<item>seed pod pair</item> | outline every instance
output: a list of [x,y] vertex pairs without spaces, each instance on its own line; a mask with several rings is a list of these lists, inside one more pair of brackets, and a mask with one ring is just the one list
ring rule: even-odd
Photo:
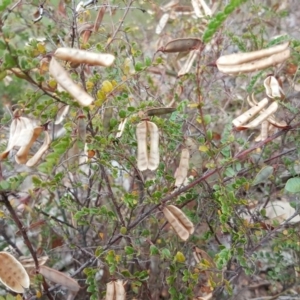
[[284,98],[284,92],[279,83],[277,79],[273,76],[269,76],[264,80],[264,84],[266,91],[266,93],[269,98]]
[[[148,121],[144,120],[137,125],[136,132],[138,146],[137,153],[137,166],[140,171],[144,171],[148,169],[153,171],[157,169],[159,165],[159,132],[158,128],[155,123]],[[150,140],[150,151],[148,155],[147,143],[148,133]]]
[[[284,128],[287,126],[285,122],[280,122],[276,121],[273,115],[278,109],[278,103],[274,102],[266,109],[263,108],[268,104],[268,100],[269,99],[265,98],[258,103],[252,94],[252,99],[249,97],[246,98],[251,108],[241,115],[232,121],[233,125],[239,130],[249,129],[250,128],[254,128],[262,124],[266,120],[274,126],[280,128]],[[245,124],[251,119],[259,112],[259,116],[254,119],[249,123]]]
[[116,281],[112,281],[108,283],[107,282],[106,296],[105,300],[124,300],[126,296],[126,294],[123,282],[122,280],[118,280]]
[[232,54],[223,56],[218,59],[216,63],[219,70],[224,73],[229,74],[247,73],[263,69],[268,67],[273,66],[283,62],[290,57],[289,42],[266,49],[245,53]]
[[42,126],[36,126],[36,122],[28,118],[19,116],[15,116],[11,124],[10,128],[9,139],[7,147],[5,151],[0,154],[0,161],[4,159],[8,156],[10,152],[13,148],[18,147],[19,149],[16,154],[15,159],[18,164],[24,164],[27,162],[30,149],[33,144],[44,129]]
[[175,206],[171,205],[169,205],[163,208],[163,212],[165,217],[179,237],[185,242],[194,231],[194,226],[193,224],[188,218],[180,209]]
[[115,59],[115,55],[109,54],[96,53],[83,50],[72,48],[62,47],[64,48],[59,48],[55,51],[54,56],[57,58],[68,61],[77,64],[85,63],[84,64],[101,66],[108,67],[112,65]]
[[27,289],[28,289],[30,284],[30,280],[28,275],[25,269],[19,261],[10,254],[7,252],[0,252],[0,280],[3,284],[4,285],[11,290],[17,293],[24,293],[26,288]]
[[187,177],[189,166],[189,160],[190,156],[189,151],[187,148],[183,148],[182,151],[179,165],[175,172],[174,176],[175,180],[175,186],[178,187],[182,185]]

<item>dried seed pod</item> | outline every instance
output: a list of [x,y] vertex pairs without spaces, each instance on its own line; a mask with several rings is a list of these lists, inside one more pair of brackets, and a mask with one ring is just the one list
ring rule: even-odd
[[273,76],[269,76],[264,80],[264,84],[266,91],[267,96],[271,98],[283,98],[284,96],[284,92],[281,87],[277,79]]
[[171,225],[179,237],[184,241],[185,241],[189,238],[190,234],[193,234],[194,230],[194,226],[193,224],[181,210],[176,207],[172,205],[168,205],[167,207],[164,207],[163,212],[165,217]]
[[287,128],[288,126],[286,122],[284,121],[279,122],[275,120],[276,119],[272,116],[271,116],[266,120],[269,120],[267,121],[275,127],[280,128]]
[[69,75],[57,61],[52,57],[49,67],[49,71],[50,73],[53,77],[62,87],[64,89],[73,97],[77,100],[79,104],[83,106],[88,106],[95,100],[88,94],[71,79]]
[[147,141],[147,125],[146,121],[143,121],[137,125],[136,132],[137,142],[138,146],[137,151],[137,166],[140,171],[145,171],[148,167],[148,160]]
[[27,289],[28,289],[30,284],[30,280],[28,275],[25,269],[20,262],[16,259],[10,254],[6,252],[0,252],[0,281],[8,288],[13,291],[17,293],[24,293],[26,288]]
[[261,59],[241,64],[227,65],[222,64],[222,65],[217,62],[217,66],[219,70],[220,71],[227,74],[231,74],[246,73],[256,71],[267,68],[271,66],[274,66],[285,61],[286,60],[290,57],[290,49],[286,50]]
[[272,56],[272,55],[284,52],[288,48],[289,44],[289,42],[269,48],[251,52],[231,54],[222,56],[216,62],[218,66],[230,66],[237,65],[253,61]]
[[160,158],[159,153],[159,131],[157,126],[155,123],[147,121],[147,131],[149,132],[150,136],[150,151],[148,159],[148,169],[153,171],[157,169],[159,165]]
[[157,108],[151,108],[146,110],[145,112],[147,116],[154,116],[166,114],[172,113],[177,110],[175,109],[177,108],[170,107],[161,107]]
[[112,281],[108,283],[107,282],[106,295],[106,300],[125,300],[126,294],[123,282],[122,280],[118,280],[116,281]]
[[118,133],[116,134],[116,138],[121,138],[122,135],[124,131],[126,123],[127,123],[127,118],[126,118],[124,119],[120,122],[120,123],[118,127]]
[[78,292],[80,289],[80,287],[76,280],[65,274],[49,267],[42,265],[40,268],[39,273],[43,275],[44,277],[52,282],[59,284],[65,287],[69,290],[74,292]]
[[31,147],[41,133],[44,129],[41,125],[40,127],[37,127],[32,130],[28,130],[28,137],[27,135],[28,141],[27,139],[27,144],[21,147],[20,148],[16,154],[15,159],[18,164],[25,164],[27,161],[28,155]]
[[118,280],[115,282],[115,286],[116,294],[115,300],[125,300],[126,294],[123,282],[122,280]]
[[248,121],[255,115],[263,109],[268,103],[268,99],[266,98],[265,98],[262,100],[244,113],[232,121],[232,124],[236,127],[238,127],[244,124]]
[[48,131],[45,131],[44,143],[43,144],[39,149],[34,155],[33,157],[28,160],[26,164],[28,167],[32,167],[35,165],[36,165],[43,155],[48,149],[51,143],[51,138]]
[[109,300],[115,300],[115,285],[114,281],[113,281],[106,283],[106,298],[104,299]]
[[184,182],[187,176],[189,167],[189,160],[190,156],[189,151],[187,148],[183,148],[181,153],[181,157],[180,161],[179,166],[176,170],[175,175],[174,173],[175,182],[175,186],[177,187],[181,186]]
[[161,33],[165,27],[170,17],[170,14],[168,13],[164,13],[166,14],[163,14],[156,27],[156,31],[155,29],[156,34],[161,34]]
[[199,50],[194,50],[190,52],[188,57],[181,69],[179,71],[177,75],[179,77],[184,75],[188,73],[189,73],[190,70],[193,64],[199,53]]
[[278,108],[278,104],[277,102],[273,102],[266,110],[262,112],[259,116],[249,123],[245,125],[242,125],[238,127],[236,128],[240,130],[251,128],[254,128],[261,124],[264,120],[268,119],[272,114],[276,112]]
[[68,105],[63,105],[59,110],[56,117],[54,124],[58,124],[63,123],[61,122],[65,119],[69,112],[70,106]]
[[168,53],[185,52],[195,50],[200,48],[202,44],[202,42],[200,39],[196,38],[178,38],[180,39],[175,39],[169,42],[163,47],[157,50],[160,51]]
[[115,59],[115,56],[111,54],[106,54],[96,53],[78,49],[72,48],[62,47],[64,48],[59,48],[55,51],[54,55],[55,57],[63,60],[70,61],[73,63],[84,63],[90,65],[96,65],[101,66],[108,67],[112,65]]

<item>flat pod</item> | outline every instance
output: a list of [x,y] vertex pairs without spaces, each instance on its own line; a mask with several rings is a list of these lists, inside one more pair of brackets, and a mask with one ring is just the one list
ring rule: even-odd
[[199,49],[202,44],[202,42],[200,39],[196,38],[178,38],[180,39],[175,39],[166,44],[165,47],[160,48],[158,51],[169,53],[183,52],[190,51],[194,50]]
[[148,158],[148,169],[153,171],[157,169],[159,165],[160,158],[159,153],[159,131],[157,126],[155,123],[147,121],[147,131],[149,132],[150,138],[150,152]]
[[151,108],[146,111],[146,114],[149,116],[155,116],[167,114],[174,113],[172,112],[176,111],[176,108],[170,107],[161,107],[157,108]]
[[237,127],[238,130],[241,130],[250,128],[254,128],[261,124],[264,120],[268,119],[270,116],[276,112],[278,108],[278,104],[277,102],[273,102],[267,109],[256,118],[254,120],[247,124]]
[[244,124],[248,121],[255,115],[263,109],[268,103],[268,99],[266,98],[265,98],[256,104],[244,113],[232,121],[232,124],[236,127],[238,127]]
[[137,166],[140,171],[145,171],[148,167],[148,160],[147,141],[147,126],[146,121],[143,121],[138,124],[136,130],[137,144]]
[[183,212],[183,211],[178,208],[177,207],[172,205],[168,205],[167,208],[171,211],[174,216],[178,218],[179,221],[183,224],[190,234],[193,234],[194,232],[194,226],[193,224]]
[[257,71],[272,66],[274,66],[285,61],[286,60],[290,57],[290,49],[286,50],[261,59],[253,61],[240,64],[236,64],[228,65],[220,64],[217,60],[217,66],[219,70],[220,71],[227,74],[232,74],[245,73]]
[[243,53],[232,54],[221,56],[216,62],[218,66],[228,66],[241,64],[255,60],[259,60],[259,59],[279,53],[284,51],[287,50],[288,46],[289,46],[289,42],[269,48],[251,52]]
[[265,86],[267,96],[271,98],[282,98],[283,95],[284,97],[284,92],[281,87],[277,79],[273,76],[268,76],[264,81],[264,88]]
[[194,226],[193,224],[181,210],[176,207],[172,205],[167,205],[169,206],[164,207],[163,211],[164,215],[179,237],[184,241],[185,241],[189,238],[190,234],[193,234],[194,230]]
[[56,61],[54,57],[52,57],[49,67],[49,71],[50,73],[53,77],[61,86],[64,89],[73,97],[76,99],[81,106],[88,106],[95,100],[88,94],[71,79],[67,71],[65,71],[61,65]]
[[175,181],[175,185],[176,187],[181,186],[184,182],[187,176],[188,172],[189,164],[189,160],[190,156],[189,151],[186,147],[185,149],[182,149],[180,163],[179,162],[179,167],[177,168],[175,173],[174,176],[176,180]]
[[54,55],[55,57],[63,60],[70,61],[73,63],[84,63],[90,65],[94,65],[108,67],[112,65],[115,59],[115,56],[111,54],[106,54],[91,52],[83,50],[72,48],[62,47],[64,48],[59,48],[55,51]]
[[41,274],[47,279],[53,282],[61,285],[65,287],[69,290],[74,292],[78,292],[80,290],[80,286],[78,284],[76,280],[65,274],[49,267],[42,265],[40,268],[39,273]]
[[10,254],[6,252],[0,252],[0,281],[8,288],[13,291],[17,293],[24,293],[26,288],[27,289],[28,289],[30,284],[30,280],[28,275],[25,269],[20,262],[16,259]]

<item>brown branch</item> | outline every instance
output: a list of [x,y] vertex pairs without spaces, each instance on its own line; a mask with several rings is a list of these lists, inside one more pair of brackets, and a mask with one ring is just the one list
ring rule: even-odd
[[12,218],[17,226],[23,237],[24,242],[28,248],[29,252],[30,252],[35,264],[36,271],[38,272],[39,268],[39,265],[37,257],[32,245],[29,239],[27,234],[26,229],[23,225],[19,218],[14,209],[11,205],[7,195],[5,192],[3,192],[1,193],[1,197],[2,199],[0,201],[3,202],[3,203],[9,212]]

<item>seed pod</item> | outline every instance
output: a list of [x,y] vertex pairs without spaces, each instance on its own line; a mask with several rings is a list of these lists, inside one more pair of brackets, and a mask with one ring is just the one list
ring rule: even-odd
[[77,100],[79,104],[83,106],[88,106],[95,100],[88,94],[71,79],[69,75],[57,61],[52,57],[49,67],[49,71],[50,73],[53,77],[62,87],[64,89],[72,96]]
[[264,111],[256,118],[251,122],[245,125],[240,125],[242,126],[236,127],[240,130],[241,130],[249,128],[254,128],[261,124],[264,120],[268,119],[272,114],[276,112],[278,108],[278,103],[276,102],[274,102]]
[[244,113],[232,121],[232,122],[235,127],[238,127],[244,124],[248,121],[255,115],[263,109],[268,103],[268,99],[266,98],[265,98],[262,100]]
[[145,171],[148,167],[147,138],[147,125],[146,121],[143,121],[137,125],[136,132],[137,141],[138,145],[137,154],[137,166],[140,171]]
[[91,52],[83,50],[81,50],[73,48],[69,48],[63,47],[65,48],[59,48],[55,51],[54,55],[55,57],[63,60],[70,61],[73,63],[84,63],[90,65],[96,65],[101,66],[108,67],[112,65],[115,59],[115,56],[111,54],[104,54]]
[[177,110],[175,109],[177,108],[169,107],[160,107],[158,108],[153,108],[147,109],[145,113],[146,113],[147,116],[156,116],[166,114],[172,113]]
[[189,160],[190,156],[189,151],[186,147],[185,149],[182,149],[180,163],[179,162],[179,166],[176,170],[174,177],[176,179],[175,184],[176,188],[177,187],[181,186],[184,182],[187,176],[189,167]]
[[149,132],[150,136],[150,151],[148,159],[148,169],[153,171],[157,169],[158,168],[160,159],[159,154],[159,131],[157,126],[155,123],[147,121],[147,131]]
[[24,293],[26,288],[27,289],[28,289],[30,284],[30,280],[28,275],[21,263],[10,254],[6,252],[0,252],[0,281],[8,288],[13,291],[17,293]]
[[36,165],[43,155],[48,149],[51,143],[51,138],[48,131],[45,131],[44,143],[43,144],[39,149],[34,155],[33,157],[28,160],[26,164],[28,167],[32,167],[35,165]]
[[288,49],[286,50],[272,55],[268,57],[262,58],[262,59],[242,64],[228,65],[220,65],[217,61],[217,66],[219,70],[220,71],[227,74],[231,74],[246,73],[256,71],[267,68],[271,66],[274,66],[278,64],[283,62],[290,57],[290,50]]
[[80,287],[76,280],[65,274],[56,270],[43,265],[40,267],[39,273],[43,275],[44,277],[52,282],[59,284],[65,287],[69,290],[74,292],[78,292],[80,289]]
[[181,210],[176,207],[172,205],[168,205],[167,207],[164,207],[163,212],[165,217],[171,225],[179,237],[184,241],[185,241],[189,238],[190,234],[193,234],[194,230],[194,226],[193,224]]
[[264,84],[266,91],[267,96],[271,98],[280,98],[284,97],[284,92],[281,87],[277,79],[273,76],[269,76],[264,80]]
[[166,46],[165,46],[157,50],[160,51],[168,53],[184,52],[191,51],[197,49],[199,49],[202,44],[202,42],[200,39],[196,38],[178,38],[180,39],[175,39],[167,43]]
[[272,55],[277,54],[283,52],[288,49],[289,43],[288,41],[287,43],[286,43],[269,48],[251,52],[243,53],[232,54],[221,56],[216,62],[218,66],[229,66],[242,64],[244,63],[253,61],[272,56]]
[[115,286],[116,294],[115,300],[124,300],[126,296],[125,288],[124,287],[123,282],[122,280],[118,280],[115,282]]
[[123,282],[122,280],[118,280],[116,281],[112,281],[108,283],[107,282],[106,295],[106,300],[124,300],[126,296],[126,294]]
[[188,73],[193,65],[193,64],[199,53],[199,50],[194,50],[190,52],[189,55],[181,69],[179,71],[177,75],[179,77],[184,75]]
[[28,136],[27,144],[21,147],[20,148],[16,154],[15,159],[18,164],[24,164],[27,162],[27,158],[31,147],[41,133],[44,129],[42,126],[38,126],[40,127],[37,127],[32,130],[28,130]]
[[122,135],[124,131],[126,123],[127,123],[127,118],[126,118],[124,119],[120,122],[120,123],[118,127],[118,133],[116,134],[116,138],[121,138]]
[[155,29],[156,34],[161,34],[161,33],[165,27],[170,17],[170,14],[168,13],[164,13],[166,14],[163,14],[156,27],[156,31]]
[[271,116],[267,119],[270,124],[271,124],[275,127],[280,128],[284,128],[288,127],[287,123],[284,121],[279,122],[275,120],[276,119],[272,116]]

